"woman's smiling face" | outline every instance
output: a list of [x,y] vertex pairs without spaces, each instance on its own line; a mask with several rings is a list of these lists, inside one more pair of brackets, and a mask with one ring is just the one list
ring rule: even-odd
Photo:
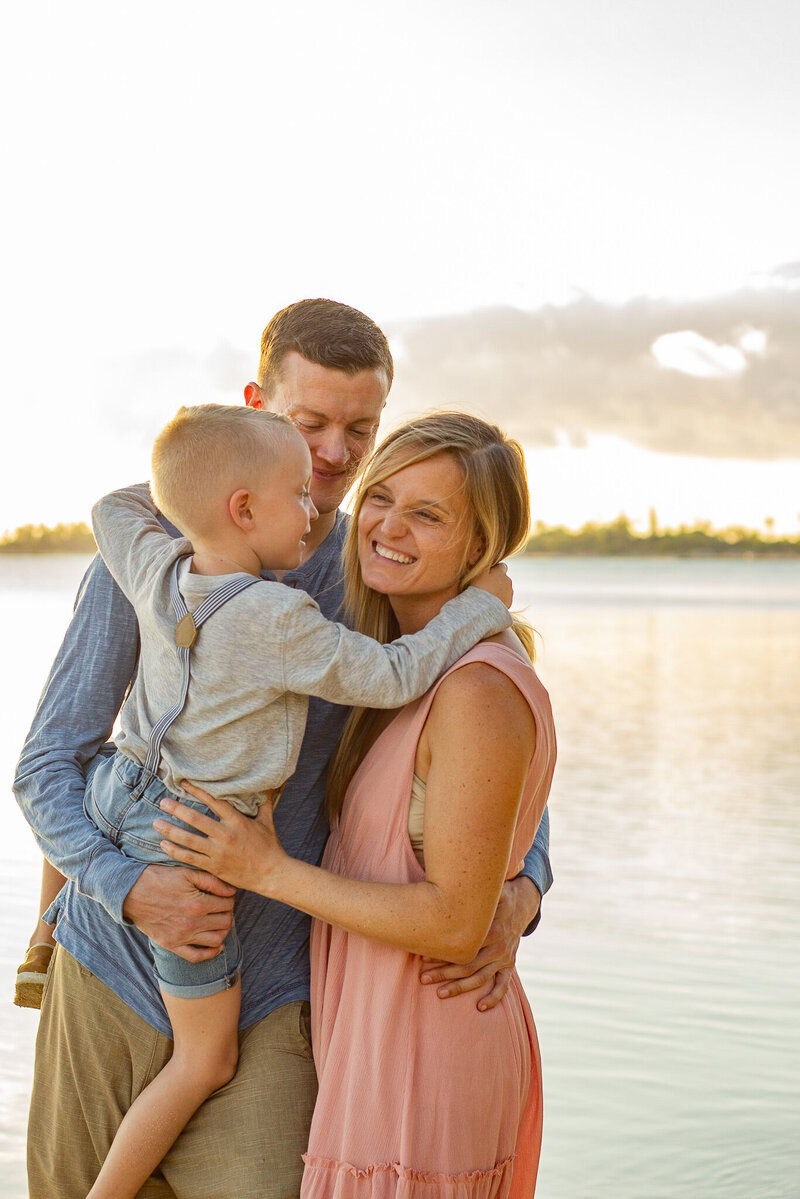
[[426,460],[401,467],[386,479],[368,488],[358,516],[359,560],[364,583],[374,591],[391,596],[441,596],[443,602],[457,593],[466,562],[476,559],[481,547],[466,500],[461,469],[452,456],[444,451]]

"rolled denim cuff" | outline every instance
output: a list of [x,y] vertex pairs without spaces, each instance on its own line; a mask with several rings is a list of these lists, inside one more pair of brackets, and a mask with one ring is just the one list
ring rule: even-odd
[[123,904],[129,892],[147,867],[148,863],[130,858],[110,844],[100,852],[95,851],[77,881],[78,891],[101,904],[115,922],[119,924],[131,924],[123,916]]

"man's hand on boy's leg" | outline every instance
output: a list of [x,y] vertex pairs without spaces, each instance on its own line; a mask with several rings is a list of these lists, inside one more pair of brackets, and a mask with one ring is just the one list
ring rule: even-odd
[[122,914],[143,933],[158,944],[191,962],[205,961],[217,955],[232,925],[235,889],[208,873],[185,868],[150,864],[143,872],[126,897]]

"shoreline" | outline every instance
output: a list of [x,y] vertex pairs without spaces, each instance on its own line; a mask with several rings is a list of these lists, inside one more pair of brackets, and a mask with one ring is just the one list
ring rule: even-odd
[[[563,559],[572,558],[595,559],[639,559],[713,561],[717,560],[774,561],[778,560],[793,561],[800,560],[800,545],[783,548],[774,548],[763,542],[763,547],[742,549],[731,547],[712,549],[641,547],[596,549],[577,546],[573,548],[543,549],[526,547],[512,557],[519,559]],[[95,547],[76,547],[66,546],[35,550],[25,547],[13,545],[0,545],[0,556],[30,559],[65,557],[74,558],[91,557],[97,552]]]

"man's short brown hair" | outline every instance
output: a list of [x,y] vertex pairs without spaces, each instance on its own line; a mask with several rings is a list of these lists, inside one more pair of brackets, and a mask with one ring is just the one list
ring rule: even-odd
[[389,391],[393,378],[393,361],[386,337],[374,321],[358,310],[332,300],[319,298],[301,300],[276,313],[262,334],[258,384],[269,399],[280,379],[281,364],[287,353],[295,351],[309,362],[355,375],[364,370],[384,370]]

